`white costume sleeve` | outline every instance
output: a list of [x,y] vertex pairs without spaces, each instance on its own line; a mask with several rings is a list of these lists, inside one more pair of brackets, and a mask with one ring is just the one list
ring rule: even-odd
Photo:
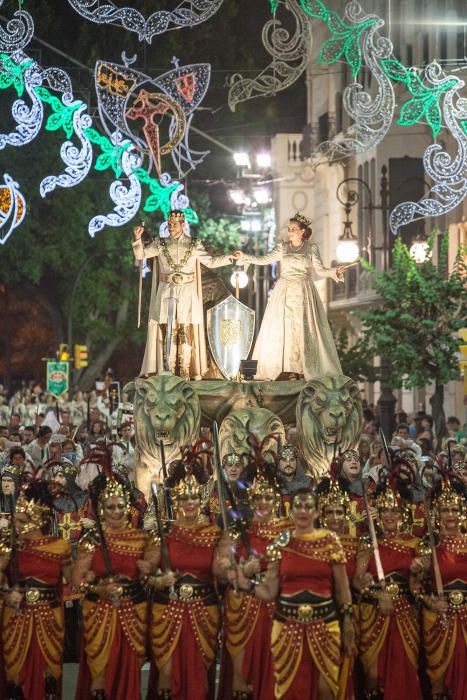
[[242,262],[246,264],[267,265],[279,261],[282,257],[283,248],[283,244],[284,243],[280,242],[270,251],[264,255],[260,256],[252,255],[244,255]]
[[144,246],[140,237],[140,239],[133,241],[132,246],[134,255],[136,260],[141,260],[145,258],[151,258],[159,255],[160,251],[160,246],[158,241],[154,240],[148,245]]
[[200,262],[200,263],[209,268],[217,268],[231,264],[231,260],[229,254],[215,256],[210,254],[206,249],[201,241],[197,241],[195,248],[194,253],[196,257]]
[[328,277],[332,278],[336,282],[342,282],[344,278],[338,277],[337,272],[337,268],[329,268],[324,266],[320,254],[319,249],[317,244],[312,244],[311,248],[311,252],[313,267],[317,274],[321,277]]

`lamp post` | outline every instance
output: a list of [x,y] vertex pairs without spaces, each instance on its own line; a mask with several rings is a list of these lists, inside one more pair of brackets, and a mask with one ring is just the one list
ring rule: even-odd
[[[344,231],[339,241],[346,246],[343,250],[349,252],[350,244],[355,245],[357,237],[353,235],[350,217],[350,210],[360,201],[360,194],[358,190],[348,187],[356,183],[365,189],[368,200],[366,208],[370,215],[370,226],[368,254],[372,263],[372,252],[380,249],[383,253],[382,260],[384,273],[389,269],[390,255],[388,217],[389,211],[389,193],[387,173],[387,168],[384,164],[381,169],[380,190],[380,204],[374,204],[371,189],[367,182],[360,178],[345,178],[338,186],[336,192],[337,199],[344,207],[346,218],[344,222]],[[396,399],[388,382],[390,371],[390,359],[382,355],[380,359],[381,383],[381,392],[378,402],[380,409],[380,424],[386,436],[392,437],[395,427],[395,410]],[[374,247],[371,233],[374,210],[381,211],[381,217],[383,236],[383,246]],[[345,201],[341,198],[341,194],[343,188],[347,189]]]

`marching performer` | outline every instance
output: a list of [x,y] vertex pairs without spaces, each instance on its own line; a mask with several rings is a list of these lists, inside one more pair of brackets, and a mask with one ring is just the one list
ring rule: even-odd
[[[159,543],[156,560],[157,574],[149,578],[149,584],[154,588],[150,634],[150,642],[153,660],[156,667],[157,698],[161,700],[206,700],[208,691],[208,674],[215,659],[220,619],[218,600],[215,584],[215,577],[225,578],[225,569],[230,563],[223,548],[219,546],[222,534],[221,529],[201,514],[202,498],[204,489],[189,472],[171,491],[175,508],[175,519],[168,534],[164,534],[160,518],[158,527]],[[157,515],[159,507],[156,496],[153,504]]]
[[[136,260],[141,261],[147,258],[157,257],[158,265],[154,265],[146,349],[140,375],[159,373],[165,369],[172,371],[186,379],[193,377],[200,378],[207,369],[203,316],[201,277],[199,263],[211,268],[221,267],[232,263],[232,255],[211,256],[201,242],[185,234],[185,214],[178,209],[168,213],[167,223],[169,238],[155,238],[147,245],[143,245],[142,238],[145,229],[140,225],[134,229],[133,251]],[[174,343],[171,335],[167,344],[167,336],[174,332]],[[170,358],[166,356],[169,347]]]
[[[420,644],[420,633],[417,612],[409,594],[409,576],[423,570],[426,564],[417,556],[419,540],[403,530],[404,525],[408,526],[408,507],[402,501],[392,485],[385,483],[376,498],[377,515],[381,536],[370,543],[364,541],[358,554],[354,585],[361,592],[360,617],[360,659],[365,673],[366,699],[398,700],[402,697],[409,697],[413,700],[421,700],[422,696],[417,672]],[[370,573],[375,583],[370,586],[366,585],[366,573]],[[390,476],[394,484],[396,465],[393,465]]]
[[238,573],[240,587],[248,589],[259,599],[269,601],[277,599],[272,632],[272,651],[275,679],[275,697],[279,700],[303,700],[307,698],[327,700],[337,697],[342,644],[344,653],[350,653],[354,643],[354,631],[350,590],[345,568],[345,556],[337,536],[329,530],[316,530],[314,524],[318,513],[315,498],[311,492],[302,491],[294,496],[291,512],[294,530],[282,533],[269,550],[269,563],[263,582],[255,586],[242,576],[241,568]]
[[[336,458],[331,465],[331,477],[322,488],[322,481],[317,487],[319,516],[319,522],[321,526],[330,530],[337,535],[343,548],[346,561],[346,573],[350,583],[355,575],[358,546],[358,539],[353,535],[349,533],[349,524],[352,520],[350,499],[346,490],[342,488],[338,476],[340,460]],[[344,656],[340,671],[339,686],[338,700],[354,700],[355,696],[353,679],[354,659],[354,654]],[[359,623],[358,625],[359,609],[356,591],[351,587],[353,595],[353,610],[356,638],[358,644]],[[371,575],[367,575],[366,582],[370,583],[372,579]]]
[[35,481],[21,492],[16,502],[11,534],[0,542],[0,569],[2,581],[7,590],[2,620],[2,642],[7,684],[4,698],[8,700],[23,698],[27,700],[54,700],[60,697],[60,686],[64,640],[64,623],[61,596],[62,577],[69,578],[71,562],[69,543],[60,538],[44,534],[53,506],[46,482]]
[[[226,646],[232,661],[233,671],[232,696],[233,700],[246,700],[250,698],[257,700],[269,700],[274,697],[274,681],[270,642],[274,609],[274,601],[267,602],[258,599],[248,592],[241,592],[229,587],[225,601]],[[243,574],[248,579],[265,573],[267,566],[266,554],[268,546],[284,531],[292,526],[288,518],[278,518],[277,514],[280,506],[280,495],[272,480],[261,470],[248,491],[250,506],[253,511],[253,519],[245,537],[241,538],[237,550]],[[232,572],[234,584],[236,580],[236,572]]]
[[104,464],[104,472],[90,485],[90,493],[96,520],[95,525],[83,535],[78,545],[78,555],[73,567],[72,584],[84,594],[83,607],[83,653],[81,660],[76,698],[80,700],[87,698],[114,700],[140,700],[140,670],[146,654],[147,624],[147,607],[146,596],[141,580],[155,558],[155,552],[147,532],[131,527],[129,495],[124,486],[112,476]]
[[[467,535],[461,528],[466,512],[465,498],[453,490],[448,480],[446,479],[441,493],[434,503],[435,516],[439,527],[439,541],[432,559],[431,580],[432,584],[425,595],[420,595],[424,604],[423,617],[423,642],[428,673],[432,686],[432,695],[434,700],[467,700]],[[437,577],[441,590],[438,596],[436,582]]]

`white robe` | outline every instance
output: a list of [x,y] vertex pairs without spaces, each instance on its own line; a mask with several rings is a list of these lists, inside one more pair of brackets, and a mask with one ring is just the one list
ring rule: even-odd
[[[186,324],[203,325],[203,310],[200,286],[201,280],[197,279],[196,270],[199,263],[211,268],[218,268],[232,263],[228,255],[211,256],[200,241],[196,241],[189,257],[179,272],[185,275],[194,275],[193,281],[178,285],[159,279],[160,275],[170,275],[175,272],[165,255],[161,239],[156,239],[145,247],[140,239],[133,242],[133,250],[136,260],[157,257],[158,265],[158,275],[153,272],[146,348],[141,371],[142,375],[160,372],[163,370],[161,349],[161,340],[157,325],[167,323],[168,315],[168,301],[170,296],[175,297],[175,323]],[[193,243],[193,239],[183,233],[178,240],[169,236],[163,240],[174,263],[178,265],[185,259]],[[199,358],[195,361],[198,377],[206,369],[204,361]],[[194,342],[198,353],[202,355],[204,338]]]
[[325,311],[311,276],[313,269],[320,277],[329,277],[339,282],[335,268],[327,268],[323,265],[317,244],[306,241],[300,251],[293,251],[289,243],[278,243],[272,251],[263,256],[244,255],[244,263],[264,265],[281,262],[281,274],[272,292],[267,305],[253,353],[253,359],[258,360],[257,379],[275,380],[282,372],[292,372],[304,375],[306,380],[326,374],[341,374],[342,372],[337,352]]

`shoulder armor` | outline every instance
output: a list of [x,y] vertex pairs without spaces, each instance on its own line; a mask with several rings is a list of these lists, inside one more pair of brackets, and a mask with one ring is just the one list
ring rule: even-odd
[[89,552],[93,552],[95,548],[99,543],[99,537],[96,528],[91,528],[83,533],[79,540],[78,545],[78,549],[82,551]]
[[266,554],[268,561],[272,562],[276,561],[280,561],[282,555],[280,550],[288,545],[290,541],[291,535],[290,531],[282,531],[276,540],[267,547]]

